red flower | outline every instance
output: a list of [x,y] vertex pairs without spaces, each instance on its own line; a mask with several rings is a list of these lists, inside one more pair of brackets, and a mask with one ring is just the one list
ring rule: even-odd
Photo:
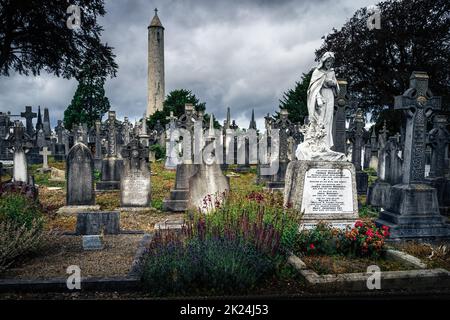
[[315,248],[314,244],[312,242],[309,247],[310,247],[311,250],[314,250]]
[[355,226],[356,228],[361,227],[363,226],[363,222],[359,220],[355,222]]

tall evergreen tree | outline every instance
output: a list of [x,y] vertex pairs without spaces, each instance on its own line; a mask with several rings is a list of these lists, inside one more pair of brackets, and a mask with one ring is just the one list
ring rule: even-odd
[[93,127],[96,120],[100,120],[105,113],[110,110],[110,104],[109,100],[105,95],[104,85],[106,80],[106,73],[102,61],[95,60],[93,55],[92,58],[84,62],[76,77],[78,81],[78,86],[71,103],[64,112],[64,124],[67,129],[72,129],[73,125],[81,123],[86,123],[89,128]]
[[[306,116],[308,116],[307,103],[307,92],[313,69],[310,72],[302,74],[300,81],[297,81],[294,88],[289,90],[283,94],[283,98],[280,100],[279,109],[286,109],[289,113],[289,120],[295,123],[299,122],[303,124]],[[273,117],[278,118],[279,112]]]

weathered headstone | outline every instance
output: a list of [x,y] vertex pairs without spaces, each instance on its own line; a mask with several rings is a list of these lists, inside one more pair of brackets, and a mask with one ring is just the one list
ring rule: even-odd
[[12,178],[13,182],[20,182],[29,183],[28,171],[27,164],[28,166],[26,154],[32,146],[30,137],[25,133],[25,129],[21,121],[15,121],[13,129],[13,135],[9,137],[8,143],[12,153],[13,153],[13,176]]
[[386,166],[387,156],[386,148],[387,140],[387,135],[386,122],[384,122],[383,129],[379,132],[378,145],[378,160],[377,173],[378,179],[368,188],[367,203],[373,207],[378,209],[386,207],[389,196],[391,185],[387,181],[386,177],[387,177],[386,173],[387,165]]
[[370,146],[371,144],[370,153],[369,168],[376,170],[378,169],[378,154],[377,139],[375,130],[375,126],[373,126],[371,131]]
[[167,126],[167,131],[166,140],[167,138],[166,147],[166,152],[165,169],[172,170],[176,169],[178,162],[178,152],[176,148],[177,144],[176,143],[176,137],[175,133],[176,127],[176,118],[171,110],[170,116],[166,118],[170,122]]
[[107,131],[108,143],[107,156],[102,161],[102,176],[101,181],[96,183],[96,190],[116,190],[120,189],[120,182],[123,166],[123,160],[118,158],[117,136],[116,129],[116,117],[115,112],[111,111],[108,114]]
[[[279,137],[278,138],[278,169],[277,173],[271,176],[270,181],[266,183],[266,187],[270,190],[277,190],[283,192],[285,185],[285,178],[288,165],[290,163],[289,154],[289,148],[288,141],[293,132],[293,125],[288,118],[289,114],[285,108],[280,111],[280,118],[272,123],[272,130],[278,130]],[[271,148],[272,153],[277,151],[275,147],[272,143]]]
[[148,160],[148,147],[144,147],[139,141],[138,139],[133,139],[129,144],[122,149],[122,155],[124,162],[123,172],[120,185],[121,193],[121,207],[146,207],[150,206],[151,200],[151,193],[150,170]]
[[68,154],[66,163],[67,187],[66,202],[68,206],[76,206],[95,205],[94,179],[93,168],[93,160],[91,152],[87,146],[81,142],[77,142],[71,149]]
[[346,139],[347,141],[346,132],[346,113],[349,106],[349,99],[347,89],[348,82],[344,79],[338,79],[338,84],[340,89],[338,96],[335,100],[334,114],[333,121],[333,138],[334,146],[332,150],[346,154]]
[[402,182],[402,160],[400,154],[402,150],[400,143],[400,134],[396,134],[396,135],[389,138],[386,144],[385,149],[386,156],[385,159],[386,164],[385,165],[385,181],[392,185],[394,185]]
[[64,142],[64,137],[63,137],[65,129],[63,125],[63,124],[62,120],[58,120],[58,123],[55,129],[57,140],[56,144],[54,146],[54,157],[55,161],[63,161],[65,160],[66,150],[66,146]]
[[350,139],[352,142],[352,163],[354,164],[356,172],[356,176],[357,190],[358,194],[366,194],[368,186],[368,174],[362,171],[362,152],[364,144],[364,140],[366,132],[364,128],[365,126],[365,122],[363,112],[361,109],[358,109],[353,122],[353,126],[350,133]]
[[432,149],[430,169],[430,173],[426,180],[432,187],[436,188],[441,215],[450,216],[450,180],[445,175],[448,165],[446,162],[446,152],[450,143],[450,133],[447,128],[448,122],[448,115],[435,115],[433,119],[433,128],[428,135],[428,142]]
[[198,209],[202,212],[207,212],[213,209],[225,199],[224,194],[230,190],[229,178],[224,176],[216,157],[214,153],[216,136],[215,138],[212,116],[211,114],[210,124],[205,146],[202,153],[204,154],[203,163],[195,166],[198,168],[196,173],[189,179],[189,206]]
[[50,121],[49,112],[48,108],[44,108],[44,116],[43,125],[43,129],[45,136],[46,139],[50,139],[51,133],[51,128]]
[[116,211],[107,212],[103,211],[98,211],[96,212],[81,212],[77,214],[76,235],[88,235],[111,234],[120,234],[120,212]]
[[405,146],[403,156],[403,183],[392,186],[386,211],[382,211],[376,224],[390,226],[390,239],[434,239],[450,237],[450,228],[446,223],[446,219],[440,215],[436,189],[425,184],[425,141],[427,119],[435,110],[439,110],[441,106],[441,98],[433,96],[428,87],[428,75],[424,72],[414,71],[410,79],[410,88],[401,96],[395,98],[395,109],[403,110],[406,117]]

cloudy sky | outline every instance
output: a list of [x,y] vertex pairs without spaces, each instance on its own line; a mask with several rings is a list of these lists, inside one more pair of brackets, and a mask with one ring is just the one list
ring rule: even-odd
[[[202,101],[206,102],[207,112],[212,113],[222,122],[226,115],[226,108],[231,107],[232,118],[241,126],[247,127],[252,108],[254,108],[259,128],[263,128],[263,116],[269,112],[273,113],[278,107],[278,101],[286,90],[292,88],[301,75],[315,65],[313,52],[323,43],[321,37],[330,32],[333,27],[340,28],[357,9],[377,2],[373,0],[323,0],[307,1],[297,0],[275,1],[263,0],[245,1],[229,0],[225,1],[203,0],[170,1],[164,0],[105,0],[107,14],[99,20],[104,27],[103,40],[113,47],[119,67],[117,78],[107,80],[106,93],[119,117],[127,116],[132,120],[139,119],[146,110],[147,88],[147,28],[153,16],[155,6],[165,29],[165,60],[166,94],[175,89],[189,89]],[[23,110],[25,105],[32,105],[36,110],[38,105],[49,108],[53,128],[57,119],[62,119],[64,110],[71,101],[77,85],[76,80],[67,80],[44,74],[38,77],[13,75],[9,77],[0,77],[0,111],[11,111],[14,115]]]

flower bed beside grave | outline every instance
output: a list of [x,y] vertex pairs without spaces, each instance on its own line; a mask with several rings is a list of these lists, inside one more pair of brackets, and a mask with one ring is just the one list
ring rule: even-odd
[[308,230],[303,230],[299,235],[293,253],[300,257],[307,266],[319,274],[332,274],[362,272],[366,272],[367,268],[372,265],[378,265],[382,271],[389,271],[408,270],[412,268],[386,257],[386,253],[387,249],[385,241],[389,236],[389,231],[387,227],[377,228],[373,222],[368,221],[357,221],[354,227],[343,230],[336,229],[331,227],[325,223],[319,223],[315,228]]
[[298,219],[295,213],[282,207],[282,195],[262,192],[253,192],[244,197],[234,193],[223,195],[223,203],[211,203],[212,197],[205,197],[204,206],[215,209],[208,214],[200,214],[201,210],[188,212],[186,226],[178,233],[159,231],[148,247],[142,261],[143,265],[142,280],[146,291],[158,296],[189,295],[247,294],[261,289],[261,284],[283,281],[283,276],[293,270],[286,263],[287,258],[285,249],[293,245],[297,233]]

